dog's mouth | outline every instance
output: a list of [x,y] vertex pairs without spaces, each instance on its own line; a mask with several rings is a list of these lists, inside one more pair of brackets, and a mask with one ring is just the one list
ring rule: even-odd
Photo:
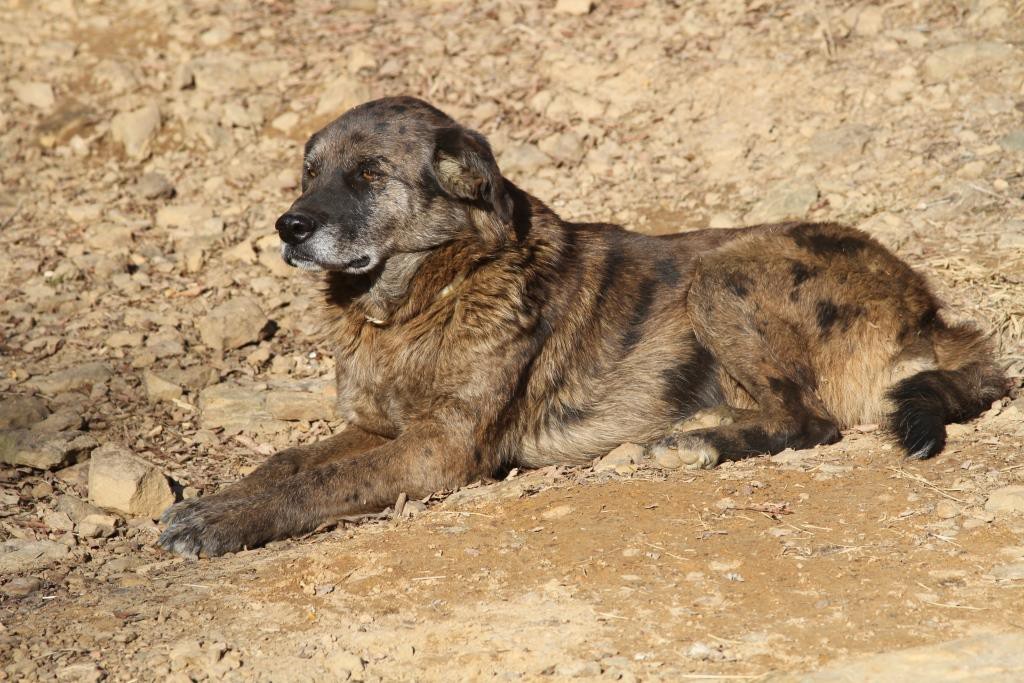
[[332,260],[327,261],[300,253],[293,245],[282,244],[281,252],[283,260],[289,265],[311,272],[333,271],[356,275],[365,273],[374,269],[378,264],[379,259],[370,254],[363,254],[350,258],[336,261]]

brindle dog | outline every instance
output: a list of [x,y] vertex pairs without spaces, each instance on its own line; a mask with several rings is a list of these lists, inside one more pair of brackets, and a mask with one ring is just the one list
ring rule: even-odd
[[[413,498],[464,485],[514,466],[586,463],[626,441],[672,450],[692,467],[838,441],[843,427],[884,420],[909,458],[928,458],[944,448],[945,423],[975,416],[1007,391],[1007,384],[984,337],[971,326],[947,324],[923,278],[864,232],[832,224],[792,223],[648,237],[612,225],[570,223],[502,176],[486,139],[425,102],[405,97],[372,101],[351,110],[313,136],[306,145],[301,196],[277,222],[285,262],[324,274],[332,343],[336,344],[338,401],[349,426],[331,439],[278,453],[247,477],[215,494],[177,504],[165,513],[161,546],[186,556],[217,555],[310,531],[339,516],[382,510],[404,492]],[[680,433],[672,427],[701,410],[727,406],[733,416],[723,424]]]

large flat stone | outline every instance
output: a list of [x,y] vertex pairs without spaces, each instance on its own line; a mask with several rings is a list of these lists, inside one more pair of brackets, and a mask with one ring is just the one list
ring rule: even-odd
[[24,466],[45,470],[61,468],[85,460],[98,443],[92,436],[75,431],[51,433],[38,431],[20,430],[0,431],[0,461],[9,465]]
[[926,681],[930,683],[981,681],[988,683],[1014,683],[1024,680],[1024,633],[1013,632],[993,635],[982,635],[904,650],[864,657],[828,665],[814,673],[782,676],[770,679],[777,683],[787,682],[814,683],[851,683],[865,681],[876,683],[903,683],[907,681]]
[[108,381],[112,375],[112,371],[106,364],[99,362],[90,362],[44,376],[31,378],[25,385],[47,395],[53,395],[90,387]]

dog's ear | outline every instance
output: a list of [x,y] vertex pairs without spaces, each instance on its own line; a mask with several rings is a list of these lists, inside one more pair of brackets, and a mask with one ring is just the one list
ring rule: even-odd
[[441,128],[436,134],[433,162],[434,174],[440,187],[451,196],[471,202],[481,204],[493,212],[496,219],[505,227],[512,224],[512,200],[506,189],[504,181],[489,145],[485,138],[477,132],[457,126]]

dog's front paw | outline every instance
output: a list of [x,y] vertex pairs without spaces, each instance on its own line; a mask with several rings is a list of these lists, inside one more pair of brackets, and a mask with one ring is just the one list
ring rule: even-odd
[[166,550],[193,559],[200,556],[213,557],[263,544],[268,540],[265,527],[260,520],[264,511],[256,501],[249,499],[222,500],[213,496],[180,502],[168,509],[160,520],[168,525],[159,538],[158,544]]
[[657,464],[667,469],[712,469],[718,464],[720,457],[719,451],[702,438],[689,436],[683,435],[669,437],[652,445],[649,451]]

